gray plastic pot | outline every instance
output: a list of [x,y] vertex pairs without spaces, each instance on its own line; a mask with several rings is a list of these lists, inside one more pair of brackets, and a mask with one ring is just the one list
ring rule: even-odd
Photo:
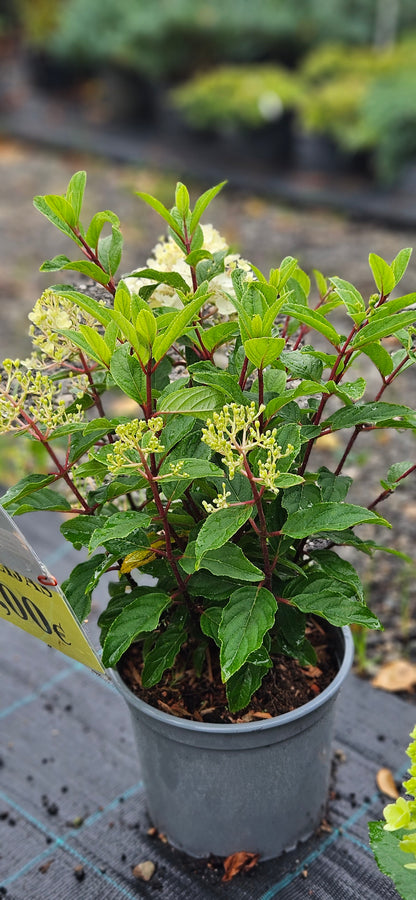
[[128,704],[137,741],[149,813],[153,824],[177,848],[195,857],[214,855],[226,856],[241,850],[260,854],[263,859],[275,857],[309,837],[319,824],[325,809],[331,766],[331,750],[336,696],[350,669],[353,658],[353,642],[349,628],[332,628],[331,634],[338,657],[340,668],[333,682],[318,696],[300,708],[275,718],[241,724],[210,724],[174,717],[148,705],[136,697],[124,683],[117,672],[113,673],[116,685]]

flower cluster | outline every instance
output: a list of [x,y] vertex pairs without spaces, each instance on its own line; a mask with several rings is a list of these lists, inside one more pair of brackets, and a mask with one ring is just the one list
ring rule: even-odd
[[31,430],[34,425],[40,428],[47,437],[57,426],[71,424],[82,420],[83,413],[79,404],[74,411],[68,412],[62,394],[62,384],[55,381],[37,371],[28,371],[24,369],[21,361],[6,359],[3,363],[3,370],[0,385],[0,433]]
[[[281,446],[276,443],[276,429],[261,432],[260,421],[265,407],[261,405],[257,409],[255,403],[251,402],[247,407],[234,403],[224,406],[220,412],[214,413],[212,419],[207,419],[207,427],[202,429],[202,440],[215,452],[222,456],[229,471],[229,478],[233,478],[236,472],[246,474],[247,455],[254,449],[267,450],[266,458],[258,460],[258,477],[254,479],[277,494],[278,490],[275,483],[281,472],[277,468],[277,462],[291,454],[294,448],[290,443],[283,453]],[[219,508],[219,504],[225,497],[224,493],[213,502]]]
[[[251,270],[250,264],[237,253],[225,255],[224,265],[225,271],[210,281],[210,304],[215,305],[220,316],[227,316],[235,313],[235,309],[227,294],[234,296],[234,290],[231,278],[231,273],[237,266],[245,271],[247,280],[254,280],[254,276]],[[190,290],[192,290],[189,264],[186,264],[184,254],[171,236],[160,240],[153,249],[152,255],[147,261],[147,267],[164,272],[178,272],[189,284]],[[158,307],[172,307],[181,309],[183,305],[174,288],[168,285],[159,284],[153,293],[149,301],[151,306]],[[228,250],[228,244],[215,228],[210,224],[202,226],[204,240],[202,248],[212,253]],[[150,283],[144,279],[132,277],[126,277],[125,281],[131,291],[138,292],[140,288]]]
[[28,317],[32,324],[29,330],[34,348],[39,354],[39,358],[35,355],[29,360],[32,366],[44,367],[46,357],[60,364],[80,353],[78,349],[66,335],[62,334],[62,330],[72,329],[77,330],[81,321],[94,327],[96,323],[92,316],[80,311],[76,305],[51,289],[47,289],[38,300]]
[[135,419],[117,426],[115,432],[118,439],[112,446],[111,451],[107,456],[106,463],[110,472],[117,473],[126,468],[132,468],[141,471],[144,463],[150,454],[163,452],[165,448],[159,441],[158,434],[164,425],[161,417],[152,417],[147,421]]

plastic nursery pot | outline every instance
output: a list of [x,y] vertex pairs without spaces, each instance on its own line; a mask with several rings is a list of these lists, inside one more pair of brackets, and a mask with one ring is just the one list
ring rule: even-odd
[[309,837],[319,825],[325,809],[331,766],[331,750],[336,698],[352,664],[353,643],[349,627],[331,628],[330,633],[339,662],[339,671],[330,685],[316,698],[299,708],[275,718],[240,724],[210,724],[174,717],[144,703],[129,690],[117,672],[113,673],[116,685],[128,704],[136,737],[150,818],[157,829],[166,835],[171,844],[195,858],[213,855],[226,856],[241,850],[260,854],[263,859],[274,858]]

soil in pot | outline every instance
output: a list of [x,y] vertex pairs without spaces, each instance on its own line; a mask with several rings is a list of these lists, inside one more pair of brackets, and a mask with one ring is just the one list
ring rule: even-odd
[[218,660],[210,659],[201,677],[197,676],[192,663],[192,647],[185,645],[180,653],[174,670],[167,670],[159,684],[149,689],[143,688],[141,680],[143,662],[140,644],[132,644],[121,660],[118,669],[120,676],[132,692],[149,705],[178,717],[209,723],[248,722],[277,716],[300,707],[321,693],[333,680],[339,668],[330,637],[317,620],[311,619],[308,624],[306,636],[314,648],[317,655],[317,664],[304,667],[295,659],[279,654],[272,654],[273,666],[263,680],[261,687],[253,696],[248,707],[236,713],[230,713],[227,707],[225,686],[221,682]]

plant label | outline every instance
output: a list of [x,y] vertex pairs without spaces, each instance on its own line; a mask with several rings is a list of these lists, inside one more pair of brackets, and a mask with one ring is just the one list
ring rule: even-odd
[[8,621],[97,672],[104,674],[105,670],[59,586],[8,514],[0,507],[0,617]]

